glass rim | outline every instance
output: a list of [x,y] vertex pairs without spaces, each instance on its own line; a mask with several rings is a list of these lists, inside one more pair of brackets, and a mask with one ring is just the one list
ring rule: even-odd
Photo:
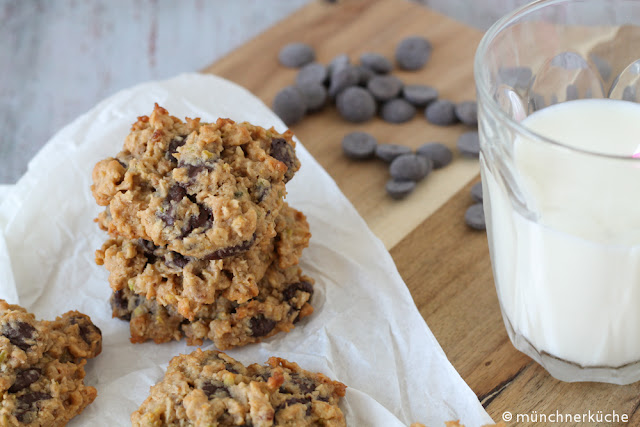
[[[503,16],[488,29],[482,38],[477,48],[474,60],[474,77],[478,99],[483,104],[495,115],[502,119],[506,124],[522,135],[535,140],[577,153],[584,154],[601,158],[632,162],[640,162],[640,158],[624,155],[604,153],[575,147],[545,136],[538,133],[516,121],[504,111],[500,107],[485,84],[486,67],[484,65],[484,59],[490,45],[500,33],[516,22],[520,18],[548,6],[572,2],[576,0],[537,0],[517,8]],[[596,0],[579,0],[583,3]]]

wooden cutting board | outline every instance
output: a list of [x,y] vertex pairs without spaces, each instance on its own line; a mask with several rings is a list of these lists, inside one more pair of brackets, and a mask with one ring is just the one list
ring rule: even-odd
[[[521,414],[571,414],[606,413],[628,414],[632,425],[640,423],[636,410],[640,404],[640,384],[625,386],[590,383],[563,383],[552,378],[538,365],[513,347],[504,327],[495,290],[485,233],[470,230],[464,223],[464,212],[472,203],[468,190],[479,178],[477,161],[456,156],[452,164],[429,175],[406,200],[396,201],[385,195],[384,184],[389,178],[387,165],[377,160],[355,162],[342,155],[340,143],[346,133],[359,130],[370,132],[381,142],[398,143],[414,148],[426,142],[442,142],[454,150],[458,136],[469,129],[462,125],[440,127],[429,124],[421,112],[410,122],[397,126],[378,119],[362,124],[352,124],[341,119],[334,107],[327,107],[323,112],[311,115],[291,128],[304,145],[336,181],[338,185],[389,250],[419,309],[454,366],[476,394],[495,421],[501,421],[504,413]],[[249,89],[270,106],[279,89],[294,83],[296,71],[278,65],[277,53],[287,42],[300,41],[314,45],[319,62],[327,63],[338,54],[348,53],[354,62],[362,52],[375,51],[392,58],[395,46],[403,37],[418,34],[430,39],[434,47],[432,58],[425,68],[417,72],[393,72],[406,83],[428,84],[438,88],[441,97],[456,102],[475,98],[473,75],[474,54],[482,33],[416,4],[400,0],[346,0],[335,3],[318,0],[310,4],[204,70],[232,80]],[[626,425],[621,422],[606,425]]]

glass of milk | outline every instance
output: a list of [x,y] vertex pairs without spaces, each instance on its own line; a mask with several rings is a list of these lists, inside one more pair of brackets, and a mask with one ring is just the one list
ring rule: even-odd
[[541,364],[552,376],[565,381],[595,381],[626,384],[640,380],[640,107],[636,94],[640,95],[640,0],[551,0],[534,2],[501,19],[486,34],[477,51],[475,66],[481,145],[480,160],[484,194],[484,206],[494,278],[506,329],[514,346]]

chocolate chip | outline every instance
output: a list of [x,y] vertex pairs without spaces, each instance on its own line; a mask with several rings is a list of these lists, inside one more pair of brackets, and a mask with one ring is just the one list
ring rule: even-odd
[[303,43],[291,43],[284,46],[279,52],[278,57],[280,64],[286,67],[293,68],[299,68],[315,60],[315,51],[310,45]]
[[265,317],[263,314],[259,314],[259,315],[250,319],[250,327],[252,336],[257,337],[261,337],[266,335],[270,333],[275,327],[276,321]]
[[457,118],[463,123],[470,126],[477,126],[478,122],[477,113],[477,105],[476,101],[463,101],[465,102],[458,103],[455,107],[455,113]]
[[18,421],[22,423],[26,423],[31,420],[31,417],[28,417],[29,413],[34,412],[33,404],[43,400],[51,399],[51,395],[45,392],[33,391],[35,392],[29,392],[19,396],[16,399],[16,409],[15,416]]
[[635,86],[634,86],[629,85],[625,87],[623,91],[622,100],[631,102],[635,102],[636,100],[636,90]]
[[383,104],[380,114],[383,119],[387,122],[397,124],[406,122],[412,119],[416,113],[416,108],[409,102],[403,99],[393,99]]
[[375,155],[379,158],[386,162],[391,162],[397,157],[404,154],[411,154],[411,150],[409,147],[397,144],[377,144],[375,151]]
[[393,75],[383,75],[379,76],[375,76],[370,79],[367,84],[367,88],[377,101],[383,102],[395,98],[400,92],[403,86],[402,81]]
[[165,255],[164,261],[167,266],[180,269],[184,268],[188,263],[189,259],[178,253],[173,251],[171,251]]
[[199,207],[199,215],[190,217],[189,224],[190,232],[195,229],[204,227],[205,228],[210,228],[210,223],[213,216],[210,210],[204,205],[200,204]]
[[515,89],[519,89],[523,90],[528,88],[533,76],[531,68],[527,67],[503,67],[498,70],[498,83],[513,87]]
[[11,393],[16,393],[26,388],[39,379],[41,375],[40,370],[34,368],[30,368],[17,373],[16,378],[13,384],[8,391]]
[[358,87],[349,87],[343,91],[337,96],[336,103],[337,108],[341,116],[348,121],[358,123],[367,121],[374,117],[376,110],[376,103],[374,97],[365,89]]
[[237,369],[235,369],[233,365],[229,363],[225,363],[225,369],[230,372],[236,374],[238,374],[239,373]]
[[261,203],[264,199],[269,193],[271,189],[271,185],[268,181],[263,179],[259,179],[251,191],[251,194],[254,199],[256,203]]
[[436,100],[427,106],[425,112],[425,116],[428,121],[436,125],[443,126],[447,126],[455,124],[457,122],[457,118],[455,114],[455,105],[453,102],[446,100]]
[[589,58],[595,66],[603,80],[603,81],[607,82],[611,76],[612,72],[612,68],[608,61],[601,57],[595,54],[590,54]]
[[566,88],[566,100],[568,101],[575,100],[579,99],[579,94],[578,87],[574,84],[569,84]]
[[302,377],[298,374],[292,373],[291,375],[291,379],[294,384],[298,386],[299,389],[302,394],[308,394],[313,392],[316,388],[316,383],[308,378]]
[[312,408],[310,404],[311,402],[311,398],[309,397],[305,397],[303,398],[292,398],[288,399],[283,403],[279,405],[276,407],[276,411],[279,411],[287,407],[297,404],[302,404],[307,406],[306,410],[306,414],[307,416],[311,415]]
[[291,284],[283,291],[283,300],[287,301],[291,300],[296,295],[297,291],[305,292],[311,295],[312,297],[313,293],[313,286],[307,282],[304,281]]
[[187,194],[186,189],[179,185],[174,185],[169,189],[167,197],[168,202],[169,201],[178,202],[182,200],[186,195]]
[[88,319],[80,316],[77,316],[70,319],[72,320],[69,322],[73,325],[78,325],[80,337],[88,344],[91,344],[92,342],[91,338],[92,332],[96,332],[101,335],[100,329],[96,326]]
[[137,242],[138,245],[143,251],[145,253],[153,254],[159,247],[154,244],[153,242],[143,239],[139,239]]
[[402,181],[419,181],[425,177],[431,171],[432,165],[431,161],[425,161],[425,158],[414,154],[406,154],[398,157],[391,162],[389,170],[391,175],[395,180]]
[[306,112],[306,106],[303,94],[296,86],[289,86],[284,88],[276,94],[273,103],[273,110],[288,127],[302,120]]
[[402,181],[394,179],[388,180],[385,187],[387,192],[392,198],[397,199],[401,199],[405,197],[409,194],[414,190],[416,186],[416,182],[412,181]]
[[380,54],[371,52],[367,52],[360,55],[360,63],[364,66],[370,69],[376,73],[382,74],[386,74],[393,70],[393,65],[391,61],[387,58]]
[[434,88],[430,86],[422,85],[405,85],[402,90],[402,94],[405,99],[412,104],[417,107],[424,107],[438,98],[438,91]]
[[336,97],[340,93],[348,88],[359,84],[360,78],[360,73],[356,67],[351,65],[347,65],[332,72],[330,84],[328,92],[330,97]]
[[457,142],[457,147],[460,152],[463,156],[477,158],[479,157],[480,150],[479,135],[477,131],[472,131],[464,133],[460,136]]
[[191,180],[193,180],[202,172],[211,170],[213,168],[203,165],[189,165],[187,166],[188,170],[188,175]]
[[465,221],[468,226],[474,229],[479,230],[485,230],[486,228],[484,212],[483,205],[482,203],[476,203],[468,208],[465,214]]
[[395,59],[398,65],[401,69],[414,71],[422,68],[429,61],[432,51],[432,46],[430,42],[423,37],[415,36],[404,38],[397,46],[395,52]]
[[358,160],[372,158],[375,152],[377,144],[377,140],[371,134],[364,132],[351,132],[343,137],[342,144],[343,152],[347,157]]
[[170,142],[168,147],[166,156],[170,161],[174,162],[178,161],[174,155],[177,151],[177,149],[185,144],[187,140],[187,135],[183,136],[175,136]]
[[190,194],[189,198],[197,205],[199,210],[198,214],[190,217],[186,227],[183,228],[181,237],[183,238],[187,236],[197,229],[202,228],[205,230],[211,227],[213,220],[213,214],[209,208],[199,203],[195,202],[193,197]]
[[206,382],[202,385],[202,389],[209,399],[213,397],[218,398],[230,397],[230,394],[227,388],[223,385],[217,385],[210,382]]
[[256,235],[254,234],[252,238],[237,245],[216,250],[203,258],[206,260],[216,260],[226,258],[233,256],[238,255],[247,251],[252,246],[255,241]]
[[418,155],[428,157],[433,163],[434,169],[439,169],[446,166],[451,162],[453,158],[453,154],[451,150],[446,146],[440,143],[433,142],[424,144],[419,147],[416,152]]
[[482,183],[481,181],[473,185],[470,191],[471,196],[474,201],[481,203],[483,202],[483,194]]
[[329,76],[330,75],[331,75],[336,71],[340,69],[349,65],[350,65],[350,60],[348,55],[346,54],[340,54],[333,58],[329,64],[328,69]]
[[4,324],[2,331],[2,335],[9,339],[10,342],[24,351],[26,351],[32,346],[25,340],[33,340],[36,330],[33,326],[27,323],[19,321]]
[[161,220],[168,226],[173,226],[175,222],[174,207],[170,205],[165,205],[157,213],[156,211],[156,216]]
[[327,99],[327,92],[326,87],[319,83],[306,83],[304,84],[297,84],[298,89],[299,89],[303,96],[307,112],[316,112],[320,110],[325,106]]
[[552,66],[558,67],[569,70],[587,69],[588,65],[586,61],[578,53],[570,51],[565,51],[567,52],[562,52],[553,57],[551,61]]
[[288,182],[293,176],[295,172],[294,168],[296,156],[294,147],[283,138],[273,138],[271,141],[271,145],[269,154],[274,158],[285,164],[288,168],[285,174],[285,182]]
[[355,67],[358,71],[359,75],[359,79],[358,84],[364,86],[366,86],[371,79],[376,76],[376,73],[367,67],[366,67],[362,65],[359,65]]
[[326,80],[328,76],[327,68],[322,64],[315,62],[308,64],[301,68],[296,77],[296,85],[301,86],[314,83],[322,85]]
[[110,301],[112,308],[120,310],[124,310],[128,309],[128,301],[124,296],[124,291],[122,290],[118,290],[113,293]]

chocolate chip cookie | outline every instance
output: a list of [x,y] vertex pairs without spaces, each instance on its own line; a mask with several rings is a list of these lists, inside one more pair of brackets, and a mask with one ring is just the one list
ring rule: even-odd
[[156,300],[137,295],[127,288],[114,292],[110,300],[114,316],[130,322],[131,342],[138,343],[153,339],[157,343],[181,339],[184,335],[189,345],[202,345],[204,339],[211,339],[217,347],[223,350],[256,342],[280,332],[287,332],[294,328],[294,324],[314,311],[310,303],[313,292],[313,280],[303,275],[299,267],[291,266],[285,269],[279,268],[275,262],[267,271],[259,284],[259,294],[246,302],[238,303],[223,297],[218,297],[214,304],[199,306],[191,320],[185,319],[173,305],[165,306],[158,304]]
[[97,395],[95,388],[83,385],[85,359],[96,357],[102,350],[102,336],[100,331],[85,314],[73,311],[64,314],[53,321],[39,321],[23,308],[0,300],[0,391],[2,395],[0,402],[0,425],[53,426],[63,426],[71,419],[83,411],[85,407],[93,401]]
[[96,262],[100,265],[104,264],[110,272],[109,281],[112,289],[117,292],[128,289],[133,293],[144,297],[164,306],[173,306],[180,315],[191,320],[196,319],[196,312],[201,305],[213,305],[220,298],[238,303],[244,303],[256,297],[260,293],[258,284],[269,266],[275,262],[277,267],[283,269],[297,264],[303,249],[308,246],[310,236],[308,223],[302,213],[290,207],[285,203],[275,221],[275,238],[264,240],[243,254],[218,260],[208,260],[184,256],[168,249],[157,246],[146,240],[130,240],[120,237],[108,240],[96,254]]
[[322,374],[305,371],[296,364],[279,358],[271,357],[266,365],[251,364],[248,368],[221,352],[197,350],[189,355],[181,355],[173,358],[163,379],[151,388],[150,395],[131,417],[133,426],[193,426],[197,425],[226,426],[250,425],[255,427],[278,426],[318,426],[341,427],[346,425],[344,416],[338,405],[340,398],[345,395],[346,385],[331,380]]
[[157,105],[151,115],[139,117],[125,141],[123,150],[114,157],[100,161],[94,168],[92,191],[98,204],[108,208],[98,216],[99,225],[113,234],[130,240],[143,239],[185,256],[206,260],[219,260],[246,252],[256,244],[275,236],[275,220],[283,204],[285,185],[299,168],[300,163],[295,154],[295,143],[290,132],[282,134],[246,123],[237,123],[228,119],[219,119],[214,123],[201,123],[200,119],[186,119],[185,123]]

